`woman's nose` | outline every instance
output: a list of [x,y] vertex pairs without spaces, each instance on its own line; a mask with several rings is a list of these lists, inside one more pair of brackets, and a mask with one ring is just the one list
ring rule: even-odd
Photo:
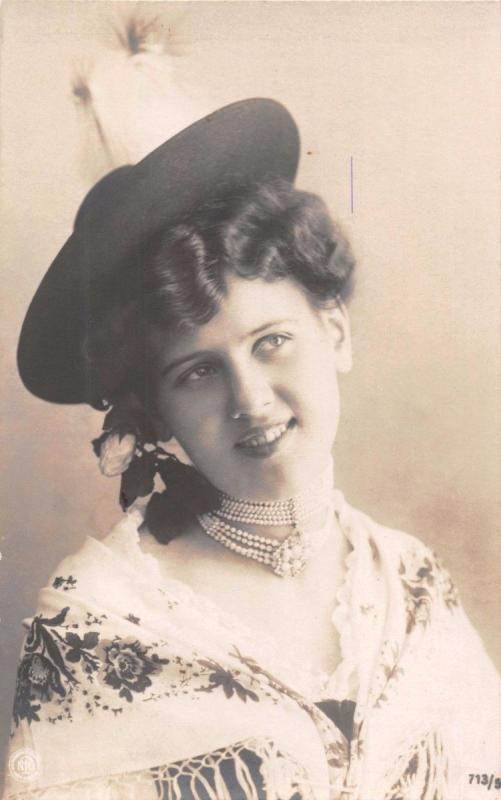
[[268,408],[272,405],[274,396],[273,390],[263,370],[258,368],[249,368],[245,370],[239,369],[233,371],[230,377],[229,415],[235,420],[241,417],[258,418],[267,413]]

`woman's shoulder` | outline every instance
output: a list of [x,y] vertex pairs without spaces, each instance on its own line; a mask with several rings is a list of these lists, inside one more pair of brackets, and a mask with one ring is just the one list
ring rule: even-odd
[[79,548],[66,556],[56,565],[45,584],[39,591],[34,614],[23,622],[25,627],[30,624],[32,617],[58,614],[63,607],[71,606],[76,611],[80,606],[88,604],[113,604],[113,598],[122,598],[133,593],[136,579],[144,574],[144,569],[138,569],[138,564],[133,560],[140,556],[138,527],[142,519],[140,514],[133,512],[123,516],[115,526],[102,538],[87,535]]
[[349,529],[349,534],[355,543],[363,542],[370,560],[374,569],[383,574],[390,580],[398,580],[399,585],[406,591],[417,593],[423,591],[440,596],[449,609],[459,606],[459,596],[449,572],[433,548],[417,536],[380,523],[367,514],[354,508],[345,502],[340,522]]
[[135,509],[126,513],[108,530],[102,535],[87,534],[79,548],[62,559],[54,569],[51,578],[55,578],[61,573],[66,573],[73,570],[83,573],[96,567],[112,556],[118,556],[133,552],[135,544],[139,538],[138,529],[142,521],[142,515],[139,510]]
[[338,504],[340,520],[342,526],[366,538],[382,551],[405,555],[414,554],[418,556],[434,554],[432,548],[428,545],[419,536],[406,532],[399,528],[389,526],[376,520],[370,515],[356,508],[347,502],[341,495],[342,500]]

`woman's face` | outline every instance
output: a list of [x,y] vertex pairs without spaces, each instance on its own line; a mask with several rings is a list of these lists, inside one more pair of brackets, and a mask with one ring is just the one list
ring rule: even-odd
[[229,275],[226,295],[217,314],[207,323],[173,336],[157,329],[153,332],[154,374],[160,438],[176,437],[198,470],[216,487],[232,495],[252,499],[276,499],[290,496],[305,489],[326,466],[336,435],[339,410],[337,372],[350,369],[350,343],[346,314],[337,305],[329,310],[314,308],[300,286],[290,279],[272,282],[261,279],[248,280]]

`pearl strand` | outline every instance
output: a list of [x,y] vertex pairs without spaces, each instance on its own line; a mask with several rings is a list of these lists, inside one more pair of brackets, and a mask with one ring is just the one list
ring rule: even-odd
[[281,542],[236,528],[226,523],[213,513],[207,513],[198,517],[198,521],[206,534],[232,551],[270,567],[280,577],[288,576],[293,577],[303,571],[306,565],[310,549],[301,532],[295,528],[291,535]]

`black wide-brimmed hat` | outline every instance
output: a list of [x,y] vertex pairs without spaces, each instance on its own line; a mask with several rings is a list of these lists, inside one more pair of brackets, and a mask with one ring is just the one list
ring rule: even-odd
[[134,166],[120,166],[100,180],[86,196],[77,214],[72,234],[54,260],[42,281],[28,310],[22,329],[18,350],[18,366],[21,377],[28,390],[40,398],[57,403],[95,402],[83,353],[83,346],[89,330],[105,312],[105,308],[123,277],[124,265],[129,262],[131,252],[136,252],[158,232],[212,197],[261,181],[282,178],[292,182],[296,173],[299,154],[299,137],[293,118],[283,106],[269,99],[250,99],[231,104],[198,121],[161,145]]

